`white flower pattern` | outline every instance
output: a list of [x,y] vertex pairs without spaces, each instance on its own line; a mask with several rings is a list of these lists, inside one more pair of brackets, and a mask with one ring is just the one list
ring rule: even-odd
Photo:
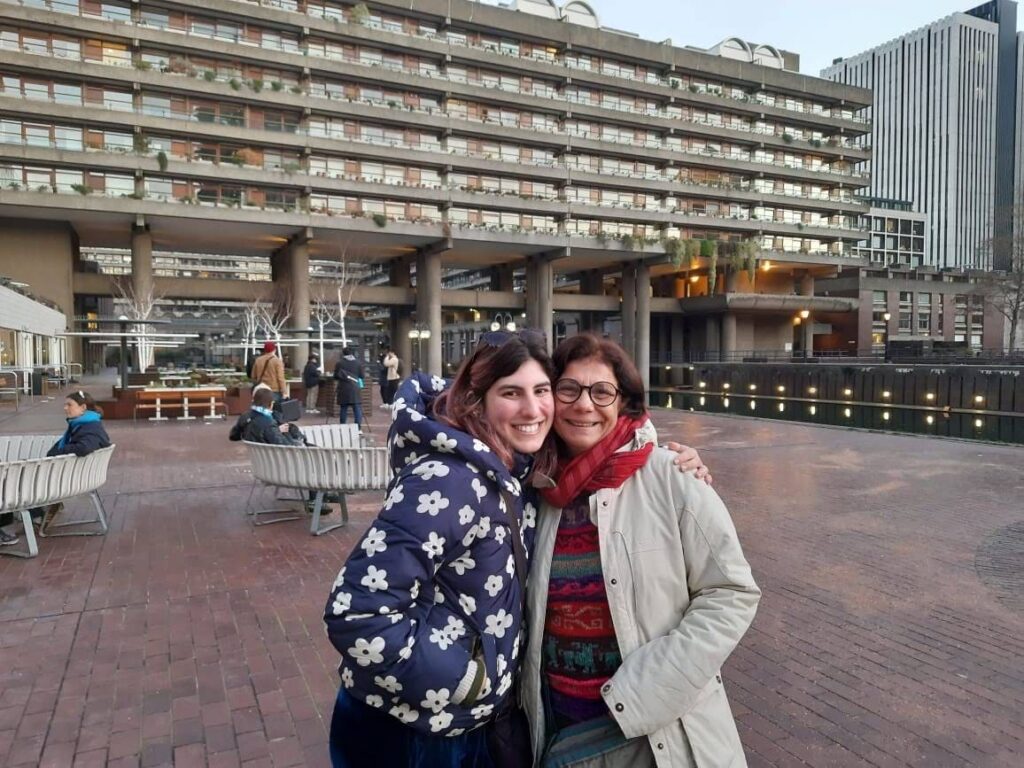
[[[394,421],[387,444],[394,477],[377,520],[370,525],[336,579],[324,613],[332,643],[342,652],[341,685],[359,698],[422,733],[453,737],[482,726],[511,694],[518,665],[521,629],[518,622],[521,597],[515,573],[509,531],[498,503],[510,498],[513,514],[520,515],[528,554],[532,546],[537,513],[534,491],[519,484],[529,468],[521,462],[511,474],[484,442],[432,419],[430,400],[444,383],[416,374],[403,384],[394,408]],[[453,704],[451,681],[461,679],[470,642],[480,631],[494,659],[476,701],[470,707]]]

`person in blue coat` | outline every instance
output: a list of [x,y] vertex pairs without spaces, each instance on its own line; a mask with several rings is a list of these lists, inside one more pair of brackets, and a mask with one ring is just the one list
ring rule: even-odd
[[[111,442],[102,424],[102,411],[90,394],[79,390],[71,392],[65,397],[64,406],[67,427],[61,438],[47,451],[47,456],[71,455],[84,456],[102,448],[108,447]],[[56,504],[45,508],[32,508],[31,513],[34,518],[44,518],[44,528],[46,523],[46,518],[50,518],[60,510],[62,504]],[[0,546],[16,544],[19,540],[17,536],[0,529]],[[0,527],[12,523],[13,513],[0,514]]]
[[514,705],[513,689],[520,651],[525,560],[532,546],[538,504],[529,479],[554,462],[553,451],[546,450],[553,411],[550,362],[540,333],[486,334],[479,346],[463,363],[449,389],[444,380],[421,373],[403,382],[394,401],[394,420],[388,435],[393,475],[382,510],[338,574],[324,613],[329,636],[341,656],[341,682],[331,730],[331,757],[335,767],[381,766],[492,767],[486,727]]

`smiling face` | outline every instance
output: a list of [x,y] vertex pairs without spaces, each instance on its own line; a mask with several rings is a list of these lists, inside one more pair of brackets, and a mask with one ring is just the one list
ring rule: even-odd
[[524,454],[533,454],[540,449],[551,428],[554,408],[550,379],[537,360],[529,359],[512,375],[498,379],[487,391],[484,398],[484,417],[499,438],[505,441],[514,451]]
[[64,402],[64,411],[66,418],[70,419],[78,417],[84,414],[87,409],[87,405],[77,403],[73,398],[66,398]]
[[[570,455],[575,456],[592,448],[613,429],[618,419],[622,402],[621,396],[606,407],[595,406],[588,391],[583,391],[574,403],[568,404],[555,400],[554,429],[564,443]],[[619,383],[611,367],[596,357],[571,361],[561,375],[560,379],[572,379],[584,386],[590,386],[597,382],[608,382],[619,388]]]

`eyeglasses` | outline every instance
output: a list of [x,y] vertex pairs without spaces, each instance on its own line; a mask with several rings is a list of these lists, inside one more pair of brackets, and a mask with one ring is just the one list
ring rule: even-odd
[[518,331],[501,330],[484,332],[478,338],[477,347],[501,347],[513,339],[517,339],[527,345],[546,346],[546,338],[543,332],[535,329],[523,329]]
[[610,406],[619,396],[620,390],[609,382],[596,382],[590,386],[585,386],[575,380],[562,378],[556,382],[554,390],[555,397],[564,404],[574,404],[580,397],[585,389],[595,406],[602,407]]

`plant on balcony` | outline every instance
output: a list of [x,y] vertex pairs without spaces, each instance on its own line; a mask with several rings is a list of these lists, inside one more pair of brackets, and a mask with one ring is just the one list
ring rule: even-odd
[[812,147],[819,148],[823,145],[822,144],[821,140],[817,139],[812,139],[808,141],[810,142],[809,143]]
[[388,220],[386,215],[381,213],[373,213],[371,218],[375,225],[381,228],[387,227]]
[[834,147],[838,146],[839,143],[836,137],[829,137],[827,140],[827,145],[830,147]]
[[135,63],[135,68],[141,71],[149,71],[152,66],[150,62],[142,60],[140,60]]
[[240,90],[241,86],[241,82],[236,78],[232,77],[229,81],[229,84],[232,89],[236,91]]
[[162,150],[157,153],[156,158],[160,171],[163,172],[167,170],[168,162],[168,158],[165,152]]
[[701,241],[691,238],[681,242],[683,242],[685,257],[691,269],[695,267],[701,252]]
[[662,244],[666,255],[671,258],[674,266],[679,267],[685,256],[685,248],[682,241],[676,237],[670,237],[663,240]]
[[213,82],[216,78],[216,72],[212,70],[205,70],[203,74],[203,78],[208,82]]
[[149,149],[149,139],[143,134],[137,133],[133,135],[133,148],[136,153],[141,154],[147,153]]
[[790,133],[784,132],[781,137],[784,142],[788,144],[793,142],[794,138]]
[[166,71],[176,74],[184,74],[188,72],[189,68],[188,62],[185,58],[178,56],[172,56],[169,61],[166,67]]
[[696,85],[691,83],[688,87],[688,90],[692,93],[697,93],[698,89]]
[[20,186],[22,186],[17,182],[8,182],[7,187],[8,185],[8,188],[15,191],[20,190]]
[[82,184],[71,184],[70,187],[72,190],[84,196],[92,193],[92,188],[86,185]]
[[747,273],[749,282],[752,287],[755,285],[757,272],[758,253],[760,249],[758,241],[754,238],[748,238],[741,242],[741,248],[745,258],[745,266]]
[[258,152],[248,147],[244,147],[235,151],[231,157],[231,161],[239,165],[260,166],[260,156]]
[[349,19],[352,22],[360,25],[364,25],[368,23],[371,17],[370,11],[369,10],[365,3],[360,2],[353,7],[350,12]]
[[263,88],[264,84],[263,79],[255,78],[251,80],[250,79],[249,84],[251,89],[256,92],[261,92]]
[[37,192],[52,192],[51,185],[45,184],[39,184],[36,189]]
[[283,172],[290,174],[294,173],[299,170],[300,170],[301,166],[298,162],[285,162],[282,167]]
[[303,92],[302,88],[298,85],[294,85],[290,89],[293,94],[301,95]]
[[284,84],[280,81],[272,81],[271,84],[272,91],[279,92],[283,90]]
[[708,267],[708,295],[712,295],[714,294],[717,281],[717,271],[718,261],[717,248],[709,258]]
[[626,250],[633,250],[634,246],[634,239],[633,235],[629,234],[622,234],[619,238],[622,245]]

